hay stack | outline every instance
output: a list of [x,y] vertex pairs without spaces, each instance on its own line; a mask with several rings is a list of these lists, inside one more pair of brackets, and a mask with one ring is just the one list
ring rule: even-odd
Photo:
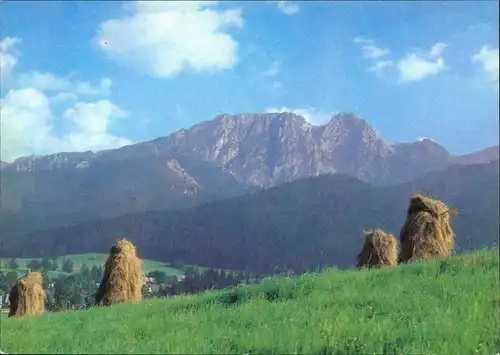
[[360,269],[361,267],[376,268],[386,266],[397,266],[398,260],[398,244],[395,236],[380,229],[376,229],[365,232],[365,242],[361,251],[357,258],[357,265]]
[[45,310],[45,300],[46,296],[43,287],[43,278],[41,272],[30,272],[25,276],[17,280],[16,284],[13,286],[9,295],[10,309],[8,317],[15,317],[39,315],[43,314]]
[[117,242],[110,250],[110,254],[105,264],[105,268],[103,277],[95,298],[96,304],[108,305],[127,302],[139,302],[142,297],[142,287],[144,276],[141,260],[137,256],[135,247],[129,240],[123,239]]
[[410,200],[410,206],[407,213],[407,219],[400,233],[401,252],[399,262],[404,263],[412,260],[445,257],[451,255],[454,248],[454,234],[451,227],[450,218],[450,214],[456,214],[456,210],[449,207],[441,201],[432,199],[416,193]]

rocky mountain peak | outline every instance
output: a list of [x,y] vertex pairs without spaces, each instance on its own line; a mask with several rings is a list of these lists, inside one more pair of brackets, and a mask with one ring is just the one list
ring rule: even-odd
[[285,125],[303,125],[308,123],[303,116],[290,112],[277,112],[275,113],[253,113],[231,114],[224,114],[215,117],[213,121],[206,121],[219,125],[228,126],[232,127],[236,125],[241,126],[249,126],[262,125],[269,126],[269,125],[281,123]]
[[420,138],[416,144],[428,150],[430,150],[444,154],[448,154],[447,150],[441,145],[433,140],[425,137],[421,139]]
[[391,151],[391,147],[377,132],[367,121],[351,113],[340,113],[333,116],[327,124],[321,127],[320,131],[322,140],[327,141],[329,145],[334,142],[347,141],[351,142],[351,144],[360,144],[364,146],[377,146],[377,149],[382,149],[386,153]]
[[312,126],[307,123],[304,117],[290,112],[260,113],[227,114],[218,116],[213,120],[197,125],[185,133],[185,147],[189,146],[194,153],[203,160],[212,162],[220,168],[234,176],[237,180],[253,186],[269,186],[301,176],[310,168],[309,161],[314,154],[315,146],[312,134]]
[[363,122],[366,123],[366,121],[360,118],[360,117],[353,113],[349,112],[339,112],[341,113],[334,114],[331,118],[329,122],[329,124],[336,123],[341,123],[347,126],[352,126]]
[[332,116],[328,123],[322,126],[327,132],[338,131],[362,132],[364,131],[376,134],[373,128],[367,121],[352,113],[345,112],[343,113],[339,113]]
[[428,138],[422,138],[414,142],[404,143],[400,143],[394,144],[395,148],[403,152],[413,155],[418,155],[423,158],[425,156],[431,156],[439,158],[446,158],[450,156],[449,152],[441,145],[434,141]]

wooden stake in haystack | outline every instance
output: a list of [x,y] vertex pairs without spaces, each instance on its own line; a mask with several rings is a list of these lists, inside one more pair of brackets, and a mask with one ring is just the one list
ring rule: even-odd
[[110,254],[105,264],[104,274],[101,282],[96,294],[95,301],[96,304],[110,305],[120,303],[130,302],[134,303],[140,301],[142,297],[142,288],[144,277],[143,269],[141,260],[137,257],[136,248],[131,242],[125,239],[121,239],[114,244],[110,250]]
[[25,276],[17,280],[14,286],[13,286],[9,295],[10,309],[8,317],[17,317],[38,315],[42,315],[45,311],[45,302],[46,296],[43,287],[43,275],[39,272],[30,272]]
[[397,266],[398,260],[398,245],[397,240],[394,235],[387,233],[381,229],[374,229],[365,232],[365,240],[362,251],[360,253],[357,258],[357,266],[360,268],[364,267],[371,268],[377,268],[387,266],[392,267]]
[[400,236],[401,250],[399,262],[404,263],[412,260],[445,257],[451,255],[454,249],[455,243],[455,238],[450,221],[450,216],[458,211],[449,207],[441,201],[432,199],[416,193],[410,200],[410,206],[407,213],[407,219],[401,231]]

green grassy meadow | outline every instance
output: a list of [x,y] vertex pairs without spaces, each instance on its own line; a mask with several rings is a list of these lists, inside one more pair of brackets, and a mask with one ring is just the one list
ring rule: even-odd
[[277,277],[264,280],[262,284],[241,286],[233,289],[188,296],[177,296],[170,299],[145,300],[141,303],[49,314],[21,319],[2,319],[1,350],[8,353],[199,353],[222,354],[226,353],[325,354],[479,354],[492,355],[500,352],[500,316],[499,249],[495,248],[452,258],[400,266],[396,269],[340,271],[333,269],[317,274],[306,274],[299,277]]
[[[73,261],[75,267],[75,271],[78,271],[83,265],[87,265],[91,269],[94,265],[98,267],[100,266],[104,267],[105,262],[109,254],[89,253],[87,254],[72,254],[59,257],[56,257],[60,268],[63,262],[63,258],[70,259]],[[157,261],[147,260],[143,260],[144,271],[148,273],[155,270],[165,272],[166,276],[180,275],[184,273],[182,270],[176,269],[169,266],[168,263]],[[17,271],[24,274],[27,270],[27,264],[33,259],[42,261],[42,258],[27,258],[25,259],[16,259],[19,264]],[[0,258],[0,262],[2,263],[2,271],[10,271],[10,269],[6,269],[6,265],[12,258]],[[65,272],[59,271],[48,271],[49,276],[56,276],[66,274]]]

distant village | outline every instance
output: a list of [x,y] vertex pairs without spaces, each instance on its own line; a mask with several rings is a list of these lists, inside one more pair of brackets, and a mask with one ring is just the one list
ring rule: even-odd
[[[20,270],[15,261],[0,270],[0,304],[3,312],[8,312],[10,305],[8,296],[12,287],[18,278],[31,271],[41,271],[44,276],[44,287],[47,299],[46,306],[47,310],[52,311],[87,308],[94,304],[95,294],[99,287],[103,274],[103,268],[94,266],[90,268],[84,265],[76,269],[69,259],[63,263],[62,267],[58,268],[55,261],[47,260],[28,263],[26,270]],[[178,294],[202,292],[206,290],[226,288],[242,283],[255,282],[256,278],[243,272],[231,272],[213,269],[198,269],[191,267],[185,267],[184,274],[168,275],[164,272],[156,270],[144,274],[142,293],[144,298],[159,297],[170,297]],[[55,276],[51,271],[64,271]]]

